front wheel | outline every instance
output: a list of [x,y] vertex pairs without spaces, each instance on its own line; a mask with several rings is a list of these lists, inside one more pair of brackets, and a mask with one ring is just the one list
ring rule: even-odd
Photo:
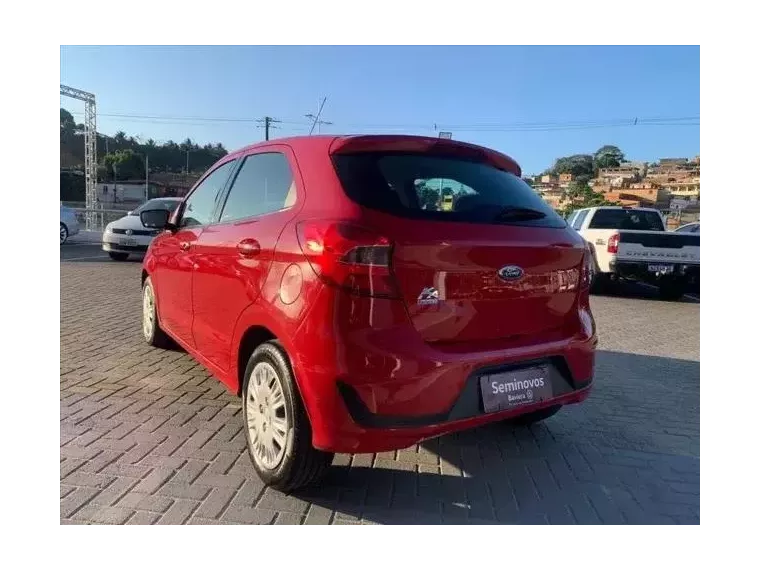
[[250,357],[246,368],[242,392],[243,416],[248,450],[256,472],[265,484],[283,492],[287,492],[310,485],[320,479],[332,462],[333,454],[314,449],[311,442],[311,427],[292,372],[287,354],[277,341],[261,344]]
[[68,236],[68,230],[66,226],[62,223],[60,225],[60,245],[62,245],[67,242]]
[[129,255],[128,253],[114,252],[109,252],[109,255],[111,259],[118,261],[126,261]]
[[171,338],[162,330],[159,324],[155,294],[151,279],[147,277],[143,285],[142,300],[142,329],[144,338],[149,345],[159,348],[171,348],[173,345]]

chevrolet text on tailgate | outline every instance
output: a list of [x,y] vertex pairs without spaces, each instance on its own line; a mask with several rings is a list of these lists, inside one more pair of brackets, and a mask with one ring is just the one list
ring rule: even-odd
[[674,300],[682,296],[689,285],[699,283],[699,234],[667,232],[661,213],[655,209],[619,207],[600,207],[579,210],[571,214],[568,221],[594,249],[596,265],[595,286],[603,287],[618,278],[639,280],[658,285],[662,298]]
[[210,169],[173,213],[157,209],[140,212],[144,226],[161,230],[150,245],[143,264],[143,335],[149,344],[160,347],[176,341],[242,399],[244,429],[253,466],[264,482],[285,492],[314,482],[330,465],[334,453],[368,453],[400,449],[440,435],[502,420],[537,422],[555,414],[562,406],[584,400],[591,390],[597,335],[588,300],[594,260],[583,239],[521,180],[519,166],[509,157],[489,149],[450,140],[405,136],[315,136],[279,140],[251,146],[226,156]]

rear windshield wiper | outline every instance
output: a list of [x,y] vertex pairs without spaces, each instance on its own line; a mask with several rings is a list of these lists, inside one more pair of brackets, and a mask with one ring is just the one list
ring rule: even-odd
[[496,216],[495,221],[524,221],[541,219],[546,217],[546,213],[534,209],[522,207],[508,206],[500,211]]

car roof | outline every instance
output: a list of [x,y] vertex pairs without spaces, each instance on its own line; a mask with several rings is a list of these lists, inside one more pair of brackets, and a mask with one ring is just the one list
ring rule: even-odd
[[220,163],[247,153],[255,149],[264,148],[275,145],[288,145],[297,153],[323,152],[333,154],[341,150],[348,152],[353,150],[358,151],[365,151],[370,150],[374,147],[384,150],[419,152],[435,147],[441,149],[457,150],[462,152],[479,153],[486,158],[489,163],[493,164],[518,176],[523,175],[518,163],[507,155],[489,148],[460,141],[431,137],[411,135],[317,135],[313,136],[303,136],[289,137],[256,143],[231,152],[218,162]]
[[601,210],[605,209],[618,210],[643,211],[660,212],[656,208],[636,207],[612,206],[599,206],[594,209]]

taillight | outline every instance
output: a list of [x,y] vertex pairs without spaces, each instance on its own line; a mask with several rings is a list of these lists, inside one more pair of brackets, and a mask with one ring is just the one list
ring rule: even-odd
[[581,291],[589,289],[594,277],[595,267],[593,246],[587,242],[586,252],[585,250],[581,269],[580,284]]
[[370,230],[346,221],[315,220],[298,223],[297,227],[299,244],[313,270],[325,283],[345,290],[355,295],[376,297],[395,298],[399,295],[390,267],[392,245],[389,239]]
[[611,235],[608,239],[607,246],[607,253],[618,254],[618,249],[620,238],[620,234],[615,234]]

